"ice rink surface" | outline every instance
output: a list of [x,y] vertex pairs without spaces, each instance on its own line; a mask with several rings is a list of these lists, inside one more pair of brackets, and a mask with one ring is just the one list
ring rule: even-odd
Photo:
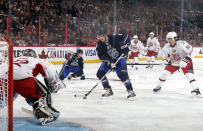
[[[67,86],[67,88],[60,90],[57,94],[53,94],[53,106],[62,113],[56,123],[61,122],[74,123],[83,127],[87,127],[89,130],[96,131],[203,131],[203,98],[198,98],[190,94],[191,90],[190,85],[181,71],[173,74],[163,85],[161,93],[153,95],[152,90],[156,85],[160,74],[164,68],[163,66],[156,66],[152,69],[147,69],[143,66],[136,66],[140,69],[136,70],[128,66],[128,72],[135,92],[137,96],[135,101],[127,101],[127,93],[126,89],[120,81],[111,81],[117,79],[118,79],[115,72],[111,72],[108,76],[110,84],[114,93],[113,97],[106,99],[102,99],[101,95],[103,91],[101,84],[85,99],[73,97],[76,94],[85,94],[99,81],[90,79],[82,80],[78,79],[66,80],[64,81]],[[21,107],[32,109],[27,104],[22,97],[19,96],[14,103],[14,118],[26,119],[28,118],[34,120],[33,116],[22,111]],[[203,59],[193,59],[194,69],[199,85],[200,90],[203,94]],[[96,73],[101,63],[89,63],[84,65],[84,72],[87,78],[96,78]],[[62,64],[55,67],[60,71]],[[32,124],[32,120],[28,122]],[[40,76],[39,79],[43,80]]]

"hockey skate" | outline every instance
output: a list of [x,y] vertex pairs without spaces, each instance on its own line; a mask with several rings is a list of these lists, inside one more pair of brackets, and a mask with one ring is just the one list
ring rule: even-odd
[[57,120],[60,115],[60,112],[56,110],[56,109],[51,106],[49,106],[48,109],[51,114],[53,117],[54,121]]
[[161,87],[159,86],[158,86],[152,90],[154,91],[152,92],[156,93],[161,91]]
[[191,91],[191,93],[192,95],[202,97],[200,92],[199,89],[195,89]]
[[50,116],[45,118],[46,117],[43,117],[39,118],[39,120],[41,123],[41,125],[48,125],[54,123],[55,120],[53,116],[51,114]]
[[71,79],[76,76],[74,74],[70,74],[68,78],[69,81]]
[[105,97],[108,97],[113,95],[113,92],[111,88],[105,88],[105,91],[102,95],[103,99]]
[[80,79],[81,80],[85,80],[85,75],[83,73]]
[[135,97],[136,95],[133,90],[128,90],[128,94],[127,99],[130,100],[135,100]]
[[149,64],[144,68],[150,68],[150,64]]

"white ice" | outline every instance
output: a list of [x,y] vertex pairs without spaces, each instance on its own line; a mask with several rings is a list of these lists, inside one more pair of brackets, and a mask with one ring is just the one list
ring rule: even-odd
[[[67,88],[60,90],[57,94],[53,94],[53,106],[61,112],[60,118],[57,121],[61,121],[77,123],[86,127],[88,127],[96,131],[203,131],[203,98],[196,98],[189,93],[192,89],[182,72],[176,72],[167,80],[162,88],[161,94],[153,94],[152,89],[156,86],[160,74],[164,67],[156,66],[152,69],[147,69],[143,66],[138,66],[139,70],[132,69],[129,65],[128,69],[129,75],[135,92],[137,96],[135,101],[129,101],[126,99],[127,93],[125,88],[120,81],[109,81],[114,93],[113,98],[103,99],[102,100],[101,95],[103,91],[101,84],[85,99],[73,97],[76,94],[84,94],[90,90],[99,80],[84,80],[74,79],[65,81]],[[27,104],[22,97],[18,97],[14,104],[14,117],[34,117],[21,111],[21,107],[31,108]],[[200,89],[203,94],[203,59],[194,59],[194,70],[198,80]],[[85,65],[84,71],[87,78],[96,78],[96,73],[101,63],[90,63]],[[115,72],[111,72],[108,76],[109,79],[118,79]],[[58,65],[56,69],[61,70],[61,65]]]

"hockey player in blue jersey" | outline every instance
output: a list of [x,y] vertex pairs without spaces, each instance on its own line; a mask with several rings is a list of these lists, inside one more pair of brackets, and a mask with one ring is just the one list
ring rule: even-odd
[[[98,56],[99,56],[100,60],[102,60],[102,63],[100,67],[97,72],[97,75],[98,79],[102,79],[102,78],[110,69],[115,71],[117,74],[117,75],[124,84],[127,90],[128,94],[127,98],[131,100],[132,100],[135,98],[136,94],[134,93],[132,85],[129,78],[127,70],[126,61],[128,54],[129,51],[128,46],[130,43],[130,37],[127,35],[120,34],[110,35],[103,34],[97,37],[99,41],[96,48]],[[102,84],[106,93],[102,94],[102,97],[108,97],[113,95],[113,92],[106,77],[102,80]],[[122,55],[120,54],[124,54],[122,58],[115,64],[116,60]]]
[[82,56],[83,52],[83,50],[81,49],[77,49],[76,53],[74,53],[70,59],[65,62],[59,74],[60,79],[63,80],[69,75],[68,79],[70,80],[71,78],[76,77],[80,77],[81,80],[85,80],[85,76],[83,70],[84,63],[83,60]]

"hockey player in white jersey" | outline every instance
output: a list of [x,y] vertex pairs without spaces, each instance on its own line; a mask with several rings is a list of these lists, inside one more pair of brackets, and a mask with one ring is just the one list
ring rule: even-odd
[[[51,92],[56,92],[60,88],[64,88],[65,84],[64,86],[57,74],[55,67],[51,64],[40,59],[35,58],[37,57],[37,56],[34,50],[30,49],[26,49],[24,52],[22,57],[19,57],[14,60],[14,73],[13,77],[14,81],[14,92],[23,96],[26,100],[33,108],[33,113],[34,115],[41,123],[43,125],[49,124],[53,122],[58,118],[60,113],[55,109],[51,106]],[[39,81],[35,78],[38,74],[40,74],[45,78],[45,82],[47,86],[44,85]]]
[[[138,40],[138,36],[136,35],[134,35],[133,38],[133,40],[131,40],[131,43],[129,47],[130,53],[129,58],[129,62],[132,63],[138,63],[139,61],[139,54],[143,52],[144,48],[143,43],[140,43],[142,42]],[[139,69],[137,67],[134,68]],[[132,66],[133,68],[133,65]]]
[[150,67],[150,63],[153,63],[155,61],[155,57],[158,53],[158,52],[160,49],[160,44],[157,37],[154,37],[154,33],[152,32],[150,32],[149,36],[150,36],[147,40],[147,48],[146,46],[147,54],[147,61],[149,65],[146,66],[146,68],[150,68],[151,66],[151,68],[154,66],[151,65]]
[[153,92],[159,92],[161,89],[161,87],[170,75],[177,71],[180,67],[181,68],[184,74],[191,85],[192,89],[191,94],[196,95],[201,95],[198,86],[194,73],[193,68],[193,63],[191,58],[191,54],[193,50],[192,46],[185,41],[183,40],[176,41],[177,35],[175,32],[169,32],[166,37],[168,42],[163,48],[163,62],[166,66],[164,70],[159,78],[159,81],[156,87],[156,88],[153,89]]

